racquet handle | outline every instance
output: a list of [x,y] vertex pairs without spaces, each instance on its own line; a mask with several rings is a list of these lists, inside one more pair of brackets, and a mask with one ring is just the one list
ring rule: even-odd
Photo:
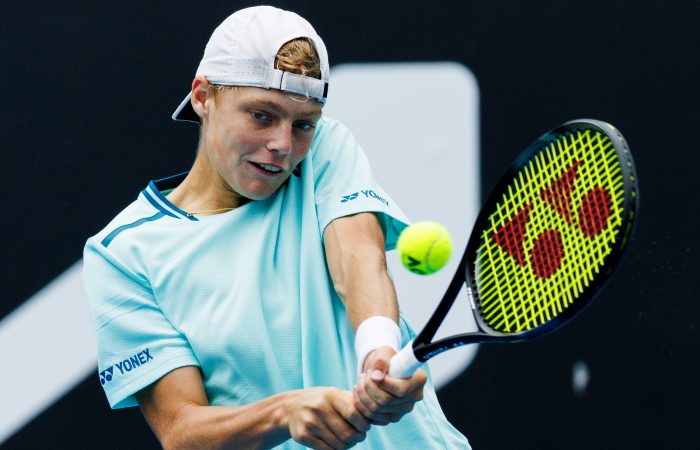
[[397,353],[391,358],[388,374],[389,376],[399,378],[408,378],[423,364],[417,360],[414,354],[412,345],[414,340],[411,340]]

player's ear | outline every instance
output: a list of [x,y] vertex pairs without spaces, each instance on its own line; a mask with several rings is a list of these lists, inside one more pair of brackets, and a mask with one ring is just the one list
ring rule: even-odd
[[192,83],[191,98],[191,104],[193,109],[200,118],[203,119],[207,116],[207,105],[206,101],[209,97],[209,93],[210,93],[208,80],[203,75],[197,75]]

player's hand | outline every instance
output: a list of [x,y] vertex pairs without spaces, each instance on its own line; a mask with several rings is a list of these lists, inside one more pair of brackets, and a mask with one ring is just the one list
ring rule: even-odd
[[330,449],[347,449],[364,440],[370,427],[368,420],[353,406],[352,393],[335,388],[320,387],[301,390],[296,392],[287,403],[287,416],[289,431],[293,439],[297,442],[313,449],[325,450]]
[[369,420],[370,424],[385,425],[398,421],[404,415],[412,410],[415,403],[423,399],[423,388],[427,380],[427,376],[423,370],[419,369],[409,378],[404,379],[387,376],[390,358],[397,352],[388,347],[382,347],[370,353],[365,360],[363,370],[357,384],[353,390],[353,403],[356,409]]

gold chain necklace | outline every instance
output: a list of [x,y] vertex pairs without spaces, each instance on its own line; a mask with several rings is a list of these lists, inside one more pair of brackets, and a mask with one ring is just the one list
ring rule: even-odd
[[192,216],[201,214],[210,213],[229,211],[230,211],[236,208],[234,207],[228,207],[224,208],[220,208],[216,209],[206,210],[187,212],[187,217],[192,217]]

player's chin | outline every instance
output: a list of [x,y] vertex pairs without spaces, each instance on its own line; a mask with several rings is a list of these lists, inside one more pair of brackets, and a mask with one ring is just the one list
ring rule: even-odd
[[284,174],[273,180],[267,180],[257,181],[250,183],[242,190],[242,194],[247,198],[254,200],[263,200],[274,194],[284,183],[289,178],[289,174]]

